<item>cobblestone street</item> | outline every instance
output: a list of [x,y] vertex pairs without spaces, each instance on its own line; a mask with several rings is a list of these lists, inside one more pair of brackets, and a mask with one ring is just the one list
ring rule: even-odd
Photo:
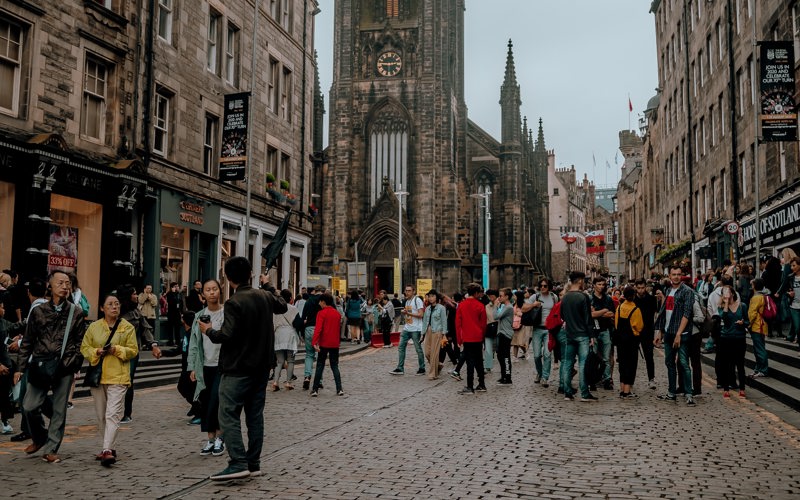
[[[616,391],[598,391],[599,403],[569,402],[532,382],[533,360],[514,362],[514,387],[495,386],[496,372],[487,376],[488,392],[469,397],[455,394],[462,385],[448,378],[433,382],[414,374],[415,364],[406,362],[407,375],[396,377],[387,374],[396,364],[397,349],[372,349],[341,360],[345,397],[337,397],[328,383],[316,399],[301,390],[268,393],[266,416],[267,433],[262,464],[265,476],[221,484],[203,479],[225,467],[225,457],[199,456],[204,437],[197,426],[187,426],[186,405],[172,387],[137,392],[132,425],[123,426],[118,442],[120,461],[111,469],[101,468],[93,458],[99,447],[91,399],[79,400],[68,416],[68,436],[61,448],[63,463],[52,465],[22,453],[25,444],[0,441],[0,466],[4,473],[4,496],[23,498],[61,497],[68,498],[118,497],[123,498],[583,498],[796,498],[800,491],[800,431],[751,401],[733,397],[725,402],[706,380],[697,408],[655,400],[656,391],[640,388],[638,401],[619,401]],[[656,354],[657,380],[664,382],[663,356]]]

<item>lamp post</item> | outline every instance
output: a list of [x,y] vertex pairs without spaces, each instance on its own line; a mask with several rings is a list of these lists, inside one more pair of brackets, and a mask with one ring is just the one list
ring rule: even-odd
[[490,199],[492,192],[490,188],[487,185],[483,193],[477,193],[469,195],[473,198],[478,198],[483,199],[485,203],[482,208],[484,208],[485,212],[484,223],[485,221],[485,239],[484,237],[485,248],[482,267],[483,269],[483,286],[485,290],[489,285],[489,265],[490,243],[490,223],[491,219],[490,204]]
[[398,261],[400,270],[399,275],[399,280],[397,294],[401,293],[402,289],[402,280],[403,250],[402,223],[402,212],[403,208],[402,201],[402,197],[407,195],[410,193],[402,190],[402,184],[399,184],[395,194],[398,200]]

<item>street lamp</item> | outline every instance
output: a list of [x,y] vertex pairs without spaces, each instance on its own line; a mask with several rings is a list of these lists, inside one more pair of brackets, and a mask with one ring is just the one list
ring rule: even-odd
[[402,184],[398,184],[397,190],[395,191],[398,201],[398,262],[400,270],[398,288],[397,292],[398,294],[402,292],[402,264],[403,260],[402,215],[402,197],[410,193],[406,191],[402,191]]
[[485,203],[482,208],[485,210],[485,237],[484,241],[485,245],[485,249],[482,266],[483,268],[483,286],[485,290],[489,285],[489,265],[490,243],[490,223],[491,219],[490,204],[490,199],[492,192],[489,186],[486,186],[484,193],[479,193],[471,194],[470,197],[483,199]]

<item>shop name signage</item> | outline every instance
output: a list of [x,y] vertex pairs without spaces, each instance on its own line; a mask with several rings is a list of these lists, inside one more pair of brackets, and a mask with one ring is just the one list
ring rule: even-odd
[[[800,233],[800,227],[797,231],[795,228],[800,220],[800,200],[795,200],[794,202],[777,208],[763,214],[760,219],[760,232],[762,244],[769,244],[784,237],[792,235],[796,232]],[[743,225],[742,230],[743,238],[745,249],[749,249],[754,243],[756,236],[756,231],[755,220],[751,221]]]
[[204,215],[205,209],[203,205],[185,200],[179,202],[180,210],[179,217],[180,221],[201,226],[205,223]]

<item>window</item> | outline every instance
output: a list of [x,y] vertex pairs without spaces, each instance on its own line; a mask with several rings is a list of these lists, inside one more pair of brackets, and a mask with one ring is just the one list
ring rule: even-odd
[[718,105],[720,120],[720,133],[721,137],[725,137],[725,119],[724,104],[725,104],[722,92],[718,97]]
[[741,24],[740,12],[741,14],[741,0],[736,0],[735,3],[735,29],[737,34],[741,33],[740,32]]
[[800,61],[800,4],[796,3],[792,7],[792,30],[794,42],[794,53],[796,61]]
[[786,181],[787,177],[786,158],[786,149],[785,142],[781,141],[779,144],[779,155],[780,177],[780,181],[782,182]]
[[276,114],[278,110],[278,98],[279,74],[279,64],[277,60],[270,58],[269,63],[269,72],[267,80],[268,84],[268,107]]
[[277,20],[278,18],[278,4],[279,0],[270,0],[270,5],[269,7],[270,15],[273,19]]
[[[291,177],[291,157],[285,153],[281,153],[280,161],[281,160],[279,172],[280,176],[278,177],[279,179],[289,181]],[[291,191],[291,185],[290,188]]]
[[712,216],[717,217],[719,214],[718,198],[717,194],[718,192],[717,185],[717,181],[716,177],[712,177],[711,180],[710,185],[712,201],[711,202],[711,210]]
[[219,154],[217,150],[217,140],[219,119],[215,116],[210,114],[206,114],[205,118],[203,156],[203,173],[216,177],[216,167]]
[[705,156],[707,152],[707,135],[706,130],[705,117],[700,117],[701,140],[701,156]]
[[225,78],[227,82],[234,86],[238,86],[239,48],[239,29],[235,26],[228,23],[226,42],[225,69]]
[[723,47],[724,47],[723,31],[721,27],[720,21],[718,20],[715,27],[716,32],[716,36],[718,48],[718,61],[722,61],[724,53]]
[[698,56],[697,60],[699,68],[700,76],[700,83],[701,87],[704,86],[705,82],[705,76],[704,59],[703,52],[701,49],[698,54]]
[[698,77],[697,68],[694,61],[692,61],[691,65],[691,69],[693,80],[693,96],[696,97],[697,95],[698,81]]
[[709,218],[709,200],[705,184],[704,186],[702,186],[703,207],[703,211],[704,219],[701,220],[708,220]]
[[747,71],[747,78],[750,84],[750,103],[752,106],[755,102],[756,87],[754,61],[751,55],[746,63],[748,64]]
[[291,33],[292,21],[292,0],[281,0],[281,15],[280,24],[287,32]]
[[399,6],[400,0],[386,0],[386,18],[395,18],[399,17]]
[[105,139],[105,124],[108,70],[103,62],[87,54],[85,61],[81,123],[81,134],[85,137],[102,143]]
[[554,188],[553,191],[553,196],[559,196],[559,190],[558,188]]
[[713,42],[711,36],[709,35],[706,40],[706,50],[708,69],[709,75],[713,75]]
[[369,145],[370,165],[370,208],[382,193],[382,180],[387,177],[391,186],[395,189],[400,185],[404,188],[409,188],[407,181],[409,127],[403,111],[394,105],[387,104],[376,112],[374,121],[370,125]]
[[727,210],[727,201],[728,197],[727,188],[728,190],[727,183],[727,177],[724,168],[721,172],[722,186],[722,210]]
[[716,117],[715,112],[713,104],[709,109],[709,116],[711,123],[710,122],[711,136],[711,145],[712,147],[716,145],[716,139],[717,141],[716,132]]
[[95,2],[107,9],[111,10],[113,6],[113,0],[95,0]]
[[158,0],[158,36],[162,39],[170,43],[172,42],[172,22],[173,0]]
[[747,199],[748,189],[748,185],[747,164],[745,154],[741,153],[739,157],[740,166],[742,178],[742,197]]
[[280,178],[278,167],[278,150],[271,146],[267,146],[267,163],[266,167],[268,173],[272,174],[275,178],[277,183]]
[[744,74],[741,68],[737,70],[738,93],[739,115],[743,117],[744,113],[745,83]]
[[22,80],[22,62],[24,30],[22,26],[5,19],[0,18],[0,110],[17,116],[19,112],[19,104]]
[[219,25],[222,17],[217,13],[213,11],[210,11],[209,16],[209,21],[207,35],[207,69],[214,74],[218,74],[218,61],[219,34]]
[[282,72],[281,93],[281,117],[287,121],[291,122],[292,89],[292,71],[284,67]]
[[168,153],[169,133],[171,95],[163,88],[157,89],[155,106],[154,125],[153,152],[166,157]]

